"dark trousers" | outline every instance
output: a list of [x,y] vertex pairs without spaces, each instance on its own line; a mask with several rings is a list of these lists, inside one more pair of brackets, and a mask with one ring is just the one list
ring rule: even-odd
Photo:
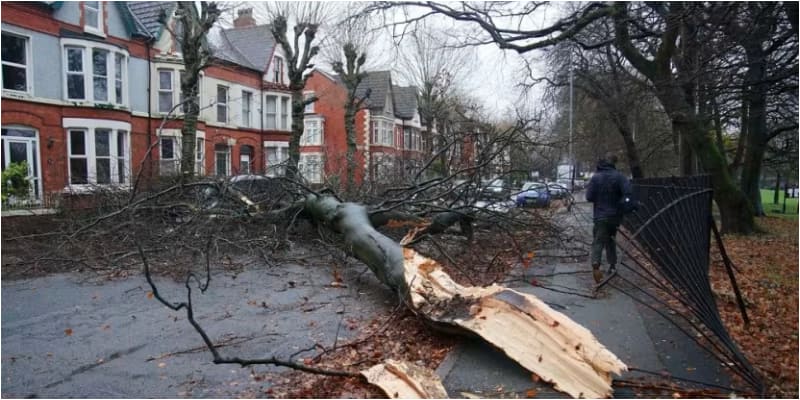
[[593,230],[593,240],[591,254],[591,261],[592,265],[597,265],[601,264],[602,258],[602,252],[605,248],[607,260],[610,265],[616,265],[617,259],[615,237],[620,222],[619,218],[602,219],[595,220]]

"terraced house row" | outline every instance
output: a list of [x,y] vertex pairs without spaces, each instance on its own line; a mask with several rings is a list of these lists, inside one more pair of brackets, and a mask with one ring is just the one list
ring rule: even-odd
[[[158,17],[164,10],[168,26],[175,27],[173,2],[2,2],[2,167],[25,161],[29,168],[34,203],[69,193],[80,193],[102,186],[126,188],[140,171],[154,175],[175,175],[179,166],[182,120],[180,78],[184,70],[180,50],[169,29],[164,28]],[[250,9],[239,9],[232,28],[221,29],[213,41],[213,61],[200,76],[200,118],[197,135],[196,173],[204,175],[283,174],[292,122],[285,53],[273,39],[268,25],[258,25]],[[367,99],[365,108],[357,114],[357,179],[377,179],[394,171],[418,169],[423,147],[421,136],[425,129],[420,123],[415,88],[394,86],[389,71],[370,73],[360,90]],[[305,93],[320,100],[307,106],[299,169],[306,179],[316,184],[345,174],[344,96],[347,92],[338,77],[316,70],[310,79]],[[144,161],[149,150],[153,161]]]

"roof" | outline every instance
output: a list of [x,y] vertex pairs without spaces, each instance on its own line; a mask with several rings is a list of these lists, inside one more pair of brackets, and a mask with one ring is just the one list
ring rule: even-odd
[[215,57],[227,61],[243,66],[260,71],[266,71],[275,46],[275,42],[271,32],[271,25],[258,25],[256,26],[226,29],[221,31],[219,42],[213,48]]
[[413,86],[403,87],[393,86],[392,90],[394,95],[394,111],[396,116],[402,119],[412,119],[417,111],[418,107],[417,88]]
[[162,25],[159,19],[162,9],[168,16],[172,13],[176,6],[176,2],[144,1],[128,1],[127,6],[137,23],[139,30],[141,30],[149,36],[158,37],[162,29]]
[[356,94],[359,97],[364,97],[369,89],[370,91],[370,96],[366,101],[368,109],[378,110],[382,110],[386,107],[385,102],[391,88],[391,75],[390,71],[376,71],[372,72],[369,72],[359,85]]

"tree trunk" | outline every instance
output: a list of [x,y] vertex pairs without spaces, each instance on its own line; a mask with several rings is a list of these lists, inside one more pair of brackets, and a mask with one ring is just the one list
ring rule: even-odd
[[407,306],[437,329],[472,336],[479,336],[508,355],[522,366],[571,396],[591,398],[608,397],[611,393],[611,373],[619,374],[627,369],[624,363],[597,341],[591,332],[548,306],[533,295],[520,293],[500,286],[480,287],[463,286],[453,281],[436,261],[423,257],[410,248],[404,248],[372,227],[365,207],[352,203],[341,203],[333,198],[310,195],[305,202],[305,209],[313,218],[343,235],[348,249],[371,269],[380,281],[392,289]]
[[197,99],[197,79],[188,79],[195,82],[188,82],[187,86],[192,89],[183,93],[189,93],[186,108],[187,111],[184,116],[184,121],[181,130],[181,175],[185,178],[192,177],[195,173],[196,137],[196,130],[199,114],[199,102]]
[[748,133],[746,143],[747,147],[741,169],[741,186],[754,208],[756,215],[763,216],[764,212],[761,201],[759,184],[763,159],[767,144],[767,112],[766,108],[767,88],[764,82],[766,75],[766,58],[761,49],[760,45],[746,48],[748,63],[748,70],[745,83],[747,108],[749,113],[747,129]]
[[623,140],[625,147],[626,155],[633,179],[637,179],[644,178],[644,173],[632,133],[628,127],[630,126],[628,118],[624,111],[620,112],[612,112],[614,116],[613,120],[615,121],[618,130]]
[[356,162],[355,158],[357,142],[356,139],[355,125],[356,111],[354,105],[355,99],[349,99],[345,107],[345,118],[346,140],[347,148],[346,150],[347,170],[346,192],[350,192],[354,187],[354,180],[356,168]]
[[304,112],[305,106],[302,92],[304,85],[300,85],[299,89],[293,84],[291,85],[292,91],[291,103],[292,105],[292,122],[291,124],[292,130],[288,148],[288,163],[286,169],[286,177],[290,179],[295,179],[299,178],[298,166],[300,157],[300,140],[304,132]]

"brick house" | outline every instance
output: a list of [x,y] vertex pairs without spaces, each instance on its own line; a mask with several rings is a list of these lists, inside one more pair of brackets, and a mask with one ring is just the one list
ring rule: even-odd
[[[417,90],[414,86],[404,87],[393,85],[390,71],[369,72],[358,88],[357,96],[366,100],[356,116],[357,148],[356,159],[358,167],[355,180],[360,183],[364,177],[373,181],[387,180],[398,174],[408,174],[421,167],[423,155],[422,133],[425,129],[420,120],[417,99]],[[305,119],[306,131],[301,142],[301,172],[313,182],[320,182],[323,178],[337,176],[342,180],[346,179],[346,133],[344,125],[344,105],[346,101],[347,90],[339,77],[316,69],[310,77],[306,86],[306,95],[319,98],[314,104],[307,107]],[[303,160],[309,160],[310,167],[303,168]],[[321,176],[322,170],[316,165],[324,165],[325,177]]]
[[[69,193],[84,193],[98,186],[126,188],[142,168],[146,175],[168,175],[176,172],[180,148],[181,109],[180,74],[183,68],[179,50],[170,32],[176,29],[173,2],[2,2],[2,169],[11,163],[27,161],[33,187],[31,199],[38,203]],[[198,126],[197,172],[201,174],[229,175],[255,173],[280,174],[280,161],[285,159],[292,124],[283,49],[275,45],[268,25],[256,25],[250,10],[240,10],[233,28],[222,30],[215,46],[213,63],[201,75],[200,101],[201,109]],[[164,29],[158,19],[162,10],[168,17],[168,29]],[[172,115],[159,132],[159,125],[174,107]],[[144,162],[149,148],[153,148],[151,161]]]

